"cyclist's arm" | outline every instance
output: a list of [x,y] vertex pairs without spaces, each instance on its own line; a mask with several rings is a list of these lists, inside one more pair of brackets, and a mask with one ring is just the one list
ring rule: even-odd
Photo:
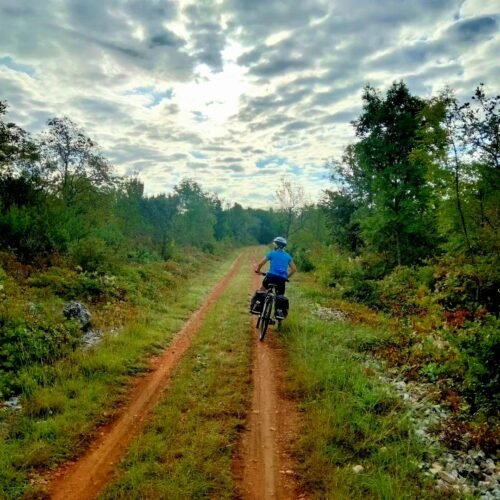
[[258,263],[254,270],[255,270],[256,273],[258,273],[260,272],[262,267],[265,265],[268,260],[267,257],[265,257]]
[[297,273],[297,268],[292,259],[289,264],[290,271],[288,275],[289,279],[296,271]]

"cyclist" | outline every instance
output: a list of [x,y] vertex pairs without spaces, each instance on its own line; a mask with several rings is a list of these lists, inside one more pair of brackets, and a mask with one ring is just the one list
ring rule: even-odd
[[[291,257],[284,249],[287,244],[287,240],[280,236],[273,239],[273,250],[268,253],[257,265],[254,269],[256,273],[260,273],[262,267],[269,261],[270,263],[270,268],[264,279],[261,287],[254,295],[251,302],[251,312],[259,314],[255,308],[256,302],[259,296],[258,292],[266,291],[269,287],[269,283],[273,283],[277,285],[277,295],[284,295],[285,291],[285,286],[286,280],[294,274],[297,270],[296,266]],[[285,312],[280,309],[276,309],[276,318],[282,320],[285,316]]]

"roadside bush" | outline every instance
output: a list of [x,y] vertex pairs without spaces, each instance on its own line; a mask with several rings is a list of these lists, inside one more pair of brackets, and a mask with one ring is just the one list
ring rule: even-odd
[[304,272],[310,272],[315,269],[315,265],[312,259],[310,250],[301,248],[299,249],[295,249],[292,251],[293,255],[293,259],[299,271]]
[[401,266],[396,268],[393,272],[376,283],[377,293],[381,309],[400,317],[420,313],[422,310],[419,304],[419,296],[425,294],[429,293],[425,286],[419,283],[419,275],[418,271],[409,267]]
[[0,318],[0,329],[2,333],[0,337],[0,398],[5,398],[15,389],[17,382],[14,374],[23,367],[35,363],[48,364],[64,356],[75,348],[79,343],[81,336],[79,325],[73,321],[61,321],[56,323],[47,318],[34,317],[27,320],[20,317],[8,317],[3,314]]
[[344,280],[344,290],[342,296],[347,299],[354,300],[376,308],[378,307],[378,302],[377,285],[375,280],[369,279],[367,278],[363,269],[362,268],[358,268],[349,273]]
[[334,289],[338,297],[354,300],[372,306],[378,306],[376,290],[376,277],[379,273],[378,264],[378,259],[372,257],[368,258],[352,257],[335,247],[330,247],[328,254],[323,255],[318,259],[319,263],[316,267],[316,275],[324,286]]
[[457,331],[454,340],[461,354],[466,370],[464,383],[465,387],[465,394],[474,411],[482,410],[489,414],[495,414],[500,406],[500,372],[498,364],[500,357],[500,320],[489,315],[483,323],[477,321],[465,323],[464,328]]
[[463,259],[448,257],[440,260],[435,270],[435,291],[438,296],[440,304],[448,311],[453,311],[461,309],[471,311],[472,318],[480,308],[486,308],[489,312],[498,316],[500,309],[500,263],[497,258],[478,256],[474,265],[463,261]]
[[123,291],[117,287],[113,276],[100,274],[96,272],[83,272],[79,273],[66,269],[53,267],[42,273],[36,275],[29,279],[29,284],[37,288],[49,288],[51,292],[60,297],[68,300],[79,299],[85,299],[91,301],[105,297],[123,299]]
[[116,250],[108,245],[103,239],[95,237],[89,237],[74,243],[70,248],[70,255],[74,263],[86,271],[93,272],[114,272],[119,268],[120,256]]
[[331,288],[334,288],[344,283],[346,277],[353,272],[359,267],[359,263],[355,259],[350,257],[334,248],[332,248],[330,254],[322,265],[323,271],[321,276],[323,284]]
[[34,267],[31,265],[22,263],[18,260],[16,255],[12,252],[6,252],[0,251],[0,265],[3,269],[5,273],[19,280],[25,279],[29,276],[34,272]]
[[129,263],[141,263],[139,264],[154,262],[161,260],[161,259],[158,253],[150,248],[141,245],[127,253],[127,258]]

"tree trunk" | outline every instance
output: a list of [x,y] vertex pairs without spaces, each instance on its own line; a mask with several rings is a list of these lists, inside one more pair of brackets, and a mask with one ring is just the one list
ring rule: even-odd
[[454,180],[457,209],[460,218],[462,229],[472,264],[474,264],[474,256],[472,246],[470,242],[465,218],[464,213],[462,207],[460,193],[460,182],[459,173],[460,165],[455,143],[452,139],[452,145],[454,153]]
[[397,258],[397,262],[398,266],[401,266],[401,257],[400,238],[399,231],[396,231],[395,236],[396,234],[396,246]]

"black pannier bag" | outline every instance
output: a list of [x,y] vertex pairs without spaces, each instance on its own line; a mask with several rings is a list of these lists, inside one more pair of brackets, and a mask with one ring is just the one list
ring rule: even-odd
[[266,294],[266,292],[264,291],[257,291],[252,298],[251,303],[250,310],[255,314],[261,313],[264,302]]
[[287,297],[283,295],[277,295],[276,300],[276,309],[281,309],[283,312],[284,317],[286,317],[288,313],[289,306],[289,302]]

